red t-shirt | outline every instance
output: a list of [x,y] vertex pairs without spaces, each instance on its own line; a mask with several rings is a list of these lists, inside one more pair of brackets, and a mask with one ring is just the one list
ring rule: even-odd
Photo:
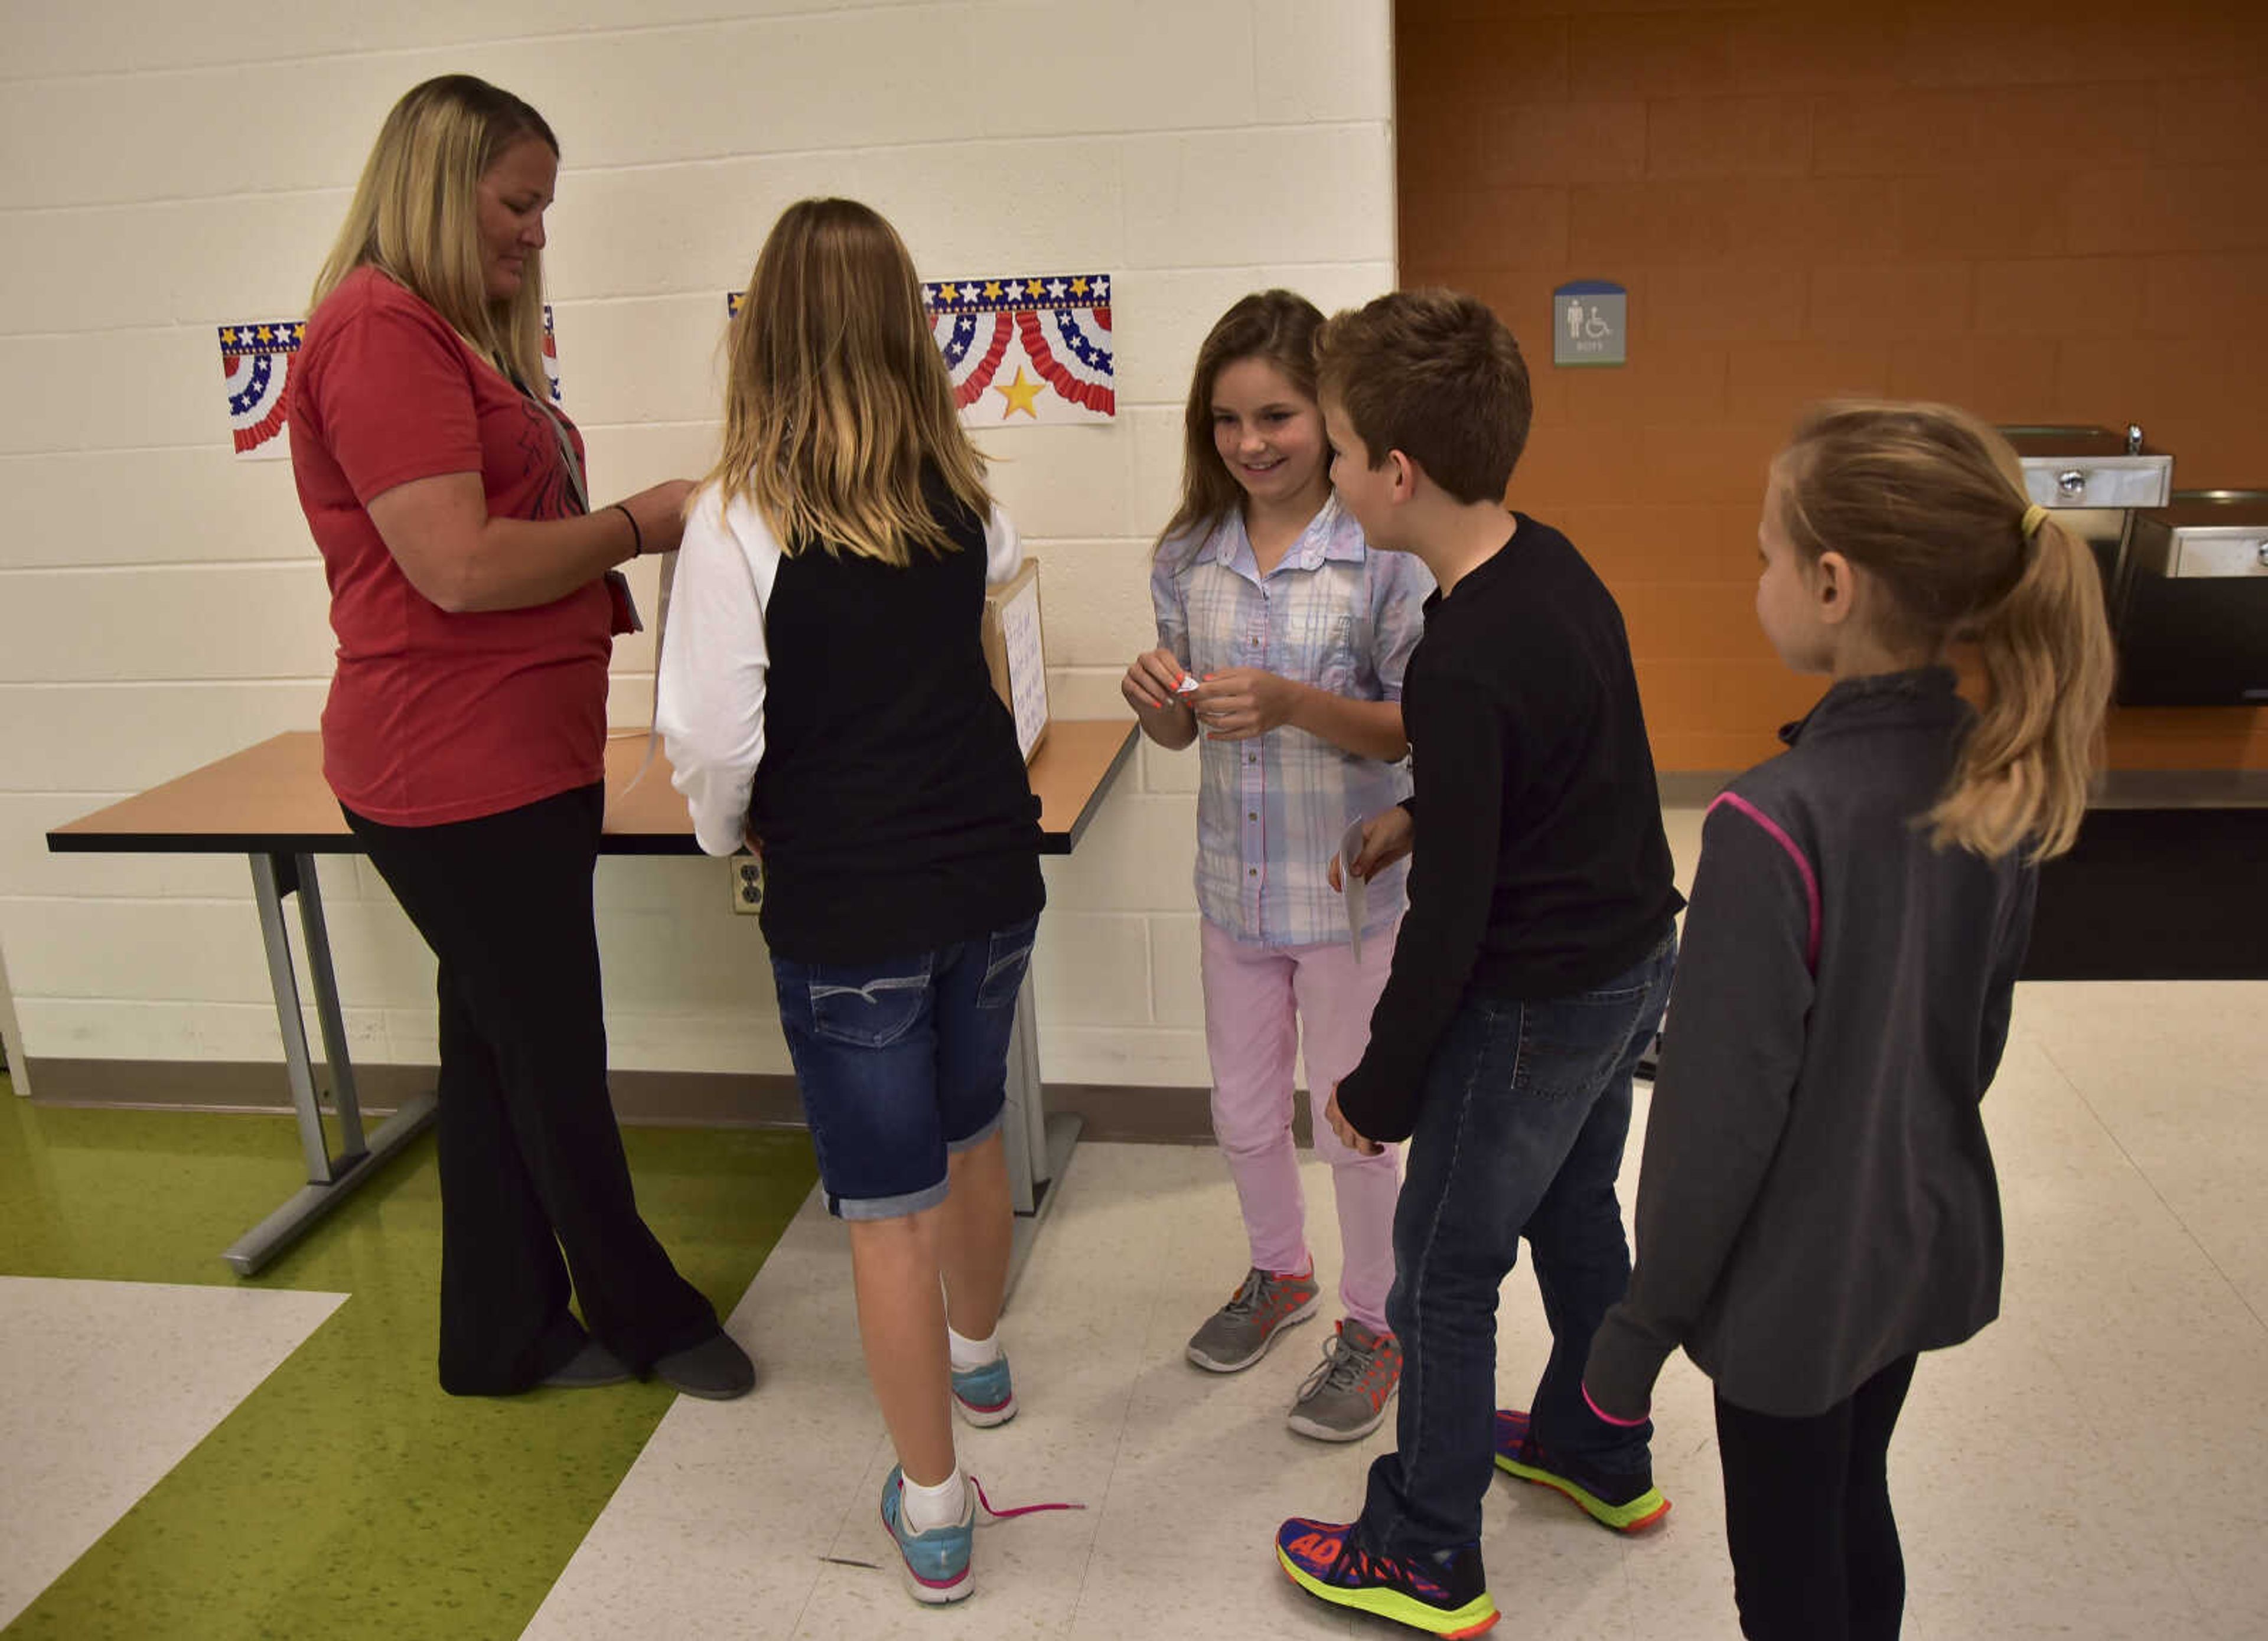
[[480,473],[490,516],[541,520],[581,511],[549,416],[472,350],[432,307],[373,268],[352,272],[311,316],[289,380],[291,455],[299,498],[326,566],[338,663],[322,720],[325,776],[336,797],[353,811],[388,825],[432,825],[496,813],[601,780],[614,600],[602,578],[547,606],[502,612],[448,614],[418,592],[391,555],[364,510],[370,499],[408,481],[465,471]]

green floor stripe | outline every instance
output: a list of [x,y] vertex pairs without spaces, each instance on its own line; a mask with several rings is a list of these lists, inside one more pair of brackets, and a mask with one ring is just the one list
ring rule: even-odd
[[[438,1194],[430,1137],[396,1161],[256,1281],[262,1285],[343,1291],[351,1297],[300,1349],[4,1631],[8,1637],[210,1641],[518,1637],[673,1400],[667,1389],[646,1384],[494,1401],[448,1398],[435,1385],[433,1358],[438,1271]],[[237,1281],[219,1252],[294,1188],[298,1144],[288,1119],[50,1108],[8,1097],[0,1107],[0,1272],[16,1275],[225,1284]],[[644,1212],[681,1269],[724,1312],[735,1303],[815,1180],[808,1144],[800,1133],[633,1129],[624,1135]],[[762,1387],[745,1409],[762,1417]]]

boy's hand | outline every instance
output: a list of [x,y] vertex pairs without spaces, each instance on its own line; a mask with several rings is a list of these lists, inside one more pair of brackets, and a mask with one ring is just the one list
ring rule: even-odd
[[1138,711],[1155,712],[1177,703],[1176,688],[1184,674],[1177,659],[1167,650],[1160,648],[1137,655],[1122,681],[1122,694]]
[[[1414,818],[1410,811],[1397,805],[1365,820],[1362,849],[1349,866],[1353,877],[1366,880],[1409,855],[1414,847]],[[1344,893],[1340,857],[1334,854],[1326,872],[1332,890]]]
[[1210,674],[1189,699],[1195,708],[1198,722],[1213,740],[1238,740],[1256,738],[1288,723],[1298,705],[1303,687],[1276,674],[1255,668],[1233,668]]
[[1327,1104],[1325,1115],[1329,1126],[1344,1145],[1360,1155],[1370,1156],[1380,1154],[1384,1150],[1381,1144],[1364,1137],[1356,1130],[1343,1113],[1338,1101],[1337,1085],[1335,1082]]

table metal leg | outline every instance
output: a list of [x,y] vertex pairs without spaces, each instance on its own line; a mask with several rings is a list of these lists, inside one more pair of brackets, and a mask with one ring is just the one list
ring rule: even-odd
[[314,1084],[310,1055],[282,901],[284,897],[300,889],[298,858],[282,855],[253,855],[251,867],[273,996],[276,1007],[289,1083],[310,1184],[328,1184],[335,1177]]
[[1019,994],[1009,1049],[1007,1072],[1007,1108],[1004,1114],[1003,1130],[1015,1218],[1006,1291],[1011,1299],[1047,1217],[1061,1194],[1062,1181],[1083,1127],[1083,1119],[1071,1113],[1049,1116],[1044,1108],[1032,984],[1028,977]]
[[[1005,1103],[1001,1124],[1013,1212],[1021,1217],[1036,1213],[1044,1166],[1043,1093],[1037,1066],[1031,1004],[1032,984],[1027,975],[1018,994],[1007,1056]],[[1035,1135],[1043,1136],[1035,1144]]]
[[[371,1134],[364,1136],[313,857],[261,853],[249,857],[254,890],[308,1184],[225,1252],[223,1258],[240,1275],[254,1275],[375,1171],[376,1165],[406,1147],[432,1120],[436,1101],[431,1093],[409,1101]],[[301,922],[333,1100],[341,1129],[342,1152],[334,1159],[325,1133],[282,901],[293,894],[299,899]]]
[[329,1075],[329,1093],[338,1128],[342,1159],[353,1159],[366,1154],[367,1146],[323,912],[316,862],[311,855],[294,857],[304,942]]

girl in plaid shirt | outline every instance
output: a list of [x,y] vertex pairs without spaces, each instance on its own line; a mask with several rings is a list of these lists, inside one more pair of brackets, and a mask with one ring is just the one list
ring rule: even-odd
[[1154,553],[1151,580],[1159,646],[1135,658],[1121,686],[1147,736],[1168,749],[1201,746],[1197,874],[1214,1126],[1237,1189],[1250,1245],[1250,1269],[1229,1300],[1189,1342],[1189,1360],[1210,1372],[1234,1372],[1256,1362],[1285,1328],[1312,1316],[1322,1301],[1308,1247],[1292,1129],[1295,1053],[1303,1037],[1317,1152],[1332,1165],[1342,1240],[1342,1321],[1292,1405],[1291,1429],[1323,1440],[1354,1441],[1378,1426],[1400,1376],[1401,1350],[1384,1321],[1399,1159],[1391,1149],[1367,1158],[1340,1144],[1321,1114],[1332,1085],[1360,1061],[1403,905],[1403,866],[1381,869],[1368,881],[1359,940],[1328,871],[1349,823],[1391,806],[1410,792],[1399,698],[1404,666],[1422,631],[1422,606],[1433,584],[1410,555],[1373,553],[1332,494],[1312,352],[1322,314],[1305,299],[1280,289],[1247,296],[1220,318],[1201,347],[1187,406],[1183,496]]

